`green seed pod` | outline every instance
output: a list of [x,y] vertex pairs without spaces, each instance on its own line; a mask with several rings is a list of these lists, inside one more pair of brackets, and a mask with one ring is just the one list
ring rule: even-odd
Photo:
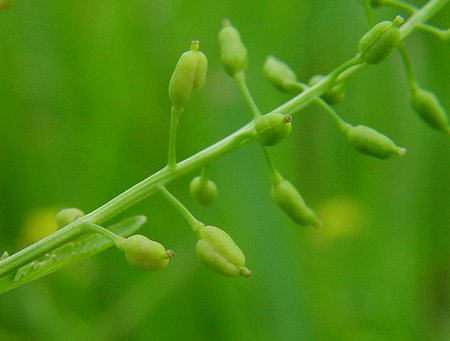
[[271,112],[262,116],[258,117],[255,122],[256,138],[261,144],[268,146],[272,146],[279,143],[289,135],[291,131],[292,127],[291,123],[292,119],[290,115],[284,115],[280,113]]
[[58,228],[60,228],[67,225],[71,223],[77,219],[85,215],[80,209],[76,208],[66,208],[59,211],[56,216],[56,221]]
[[192,197],[196,200],[202,205],[207,206],[211,206],[215,201],[218,195],[217,185],[212,181],[208,179],[203,179],[199,176],[193,178],[190,184],[190,193]]
[[293,70],[285,63],[278,59],[273,56],[268,56],[264,64],[263,68],[263,72],[266,78],[269,82],[280,90],[287,92],[295,88],[295,84],[297,81],[297,77]]
[[[345,84],[343,83],[338,83],[331,88],[320,96],[324,101],[331,105],[339,104],[345,100],[346,93],[345,92]],[[309,84],[309,85],[313,86],[314,85],[326,77],[322,75],[315,75],[310,79]]]
[[450,134],[450,128],[448,118],[444,108],[443,108],[438,99],[432,92],[418,88],[412,91],[410,101],[411,105],[414,110],[421,118],[424,121],[433,128]]
[[190,51],[184,52],[179,59],[176,66],[169,83],[169,96],[173,106],[176,108],[184,108],[191,98],[193,94],[201,89],[204,85],[207,71],[208,63],[206,56],[200,51],[198,51],[199,47],[199,41],[193,41],[191,45]]
[[213,270],[225,276],[230,277],[241,275],[244,277],[249,277],[251,273],[249,269],[245,267],[245,255],[228,234],[219,228],[212,226],[204,226],[197,230],[198,237],[199,239],[196,245],[196,251],[197,255],[202,261],[204,263]]
[[345,132],[348,142],[357,150],[362,153],[381,159],[387,159],[394,155],[402,156],[406,153],[406,149],[396,146],[392,140],[386,136],[369,127],[361,125],[355,126],[354,127],[349,125],[347,130]]
[[221,60],[224,66],[226,71],[229,75],[233,77],[240,72],[244,71],[246,67],[247,63],[247,52],[246,48],[242,42],[240,35],[237,29],[231,25],[231,23],[227,20],[223,20],[223,27],[219,33],[218,37],[219,41],[220,48]]
[[277,183],[272,185],[271,194],[272,198],[285,213],[296,223],[302,226],[306,226],[310,225],[319,227],[320,223],[313,210],[308,207],[295,187],[289,182],[283,179]]
[[376,25],[361,38],[359,44],[359,50],[366,62],[370,64],[375,64],[379,63],[388,57],[401,39],[400,32],[398,28],[403,22],[403,18],[398,16],[392,21],[387,21],[381,22]]
[[174,256],[174,252],[170,250],[166,250],[162,244],[151,240],[144,236],[140,235],[133,235],[124,240],[116,246],[125,253],[125,257],[128,263],[134,267],[153,271],[160,270],[167,266],[170,259]]

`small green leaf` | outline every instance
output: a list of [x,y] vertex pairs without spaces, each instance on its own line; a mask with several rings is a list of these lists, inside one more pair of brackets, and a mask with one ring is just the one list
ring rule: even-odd
[[[87,258],[114,245],[112,241],[98,234],[93,233],[63,245],[26,265],[0,278],[0,293],[2,293],[42,277]],[[126,219],[116,224],[109,226],[108,229],[121,236],[128,236],[134,233],[146,222],[146,216],[135,216]]]

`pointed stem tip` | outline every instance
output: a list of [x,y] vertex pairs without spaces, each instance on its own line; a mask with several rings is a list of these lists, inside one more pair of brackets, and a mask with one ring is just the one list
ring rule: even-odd
[[229,19],[226,18],[222,20],[222,27],[232,26],[231,25],[231,23]]
[[398,27],[404,22],[404,18],[402,16],[398,15],[393,21],[393,25],[394,27]]
[[194,40],[191,42],[190,49],[192,51],[197,51],[199,50],[199,46],[200,42],[199,40]]
[[399,147],[398,147],[396,151],[397,155],[401,157],[405,155],[403,154],[405,154],[407,150],[405,148]]
[[240,270],[240,275],[246,278],[250,277],[251,273],[252,273],[251,270],[250,270],[246,267],[241,267]]
[[175,256],[175,252],[172,250],[166,250],[165,258],[167,259],[171,259]]

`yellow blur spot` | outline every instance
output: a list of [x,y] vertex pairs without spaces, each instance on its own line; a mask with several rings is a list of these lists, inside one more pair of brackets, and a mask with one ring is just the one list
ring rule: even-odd
[[313,232],[317,235],[317,239],[329,241],[350,239],[359,235],[362,231],[365,225],[367,218],[367,214],[361,202],[351,197],[337,197],[325,201],[316,208],[317,215],[323,224],[320,228]]
[[32,244],[56,231],[57,230],[57,226],[55,218],[58,209],[52,208],[40,208],[29,212],[25,219],[23,223],[19,244],[23,247]]

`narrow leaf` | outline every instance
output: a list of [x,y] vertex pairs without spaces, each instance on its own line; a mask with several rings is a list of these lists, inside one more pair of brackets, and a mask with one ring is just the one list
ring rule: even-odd
[[[29,282],[35,280],[87,258],[114,245],[112,241],[98,234],[93,233],[65,244],[24,266],[15,271],[13,271],[0,278],[0,294]],[[123,237],[131,235],[136,231],[146,222],[146,216],[135,216],[126,219],[116,224],[106,227],[111,231]]]

